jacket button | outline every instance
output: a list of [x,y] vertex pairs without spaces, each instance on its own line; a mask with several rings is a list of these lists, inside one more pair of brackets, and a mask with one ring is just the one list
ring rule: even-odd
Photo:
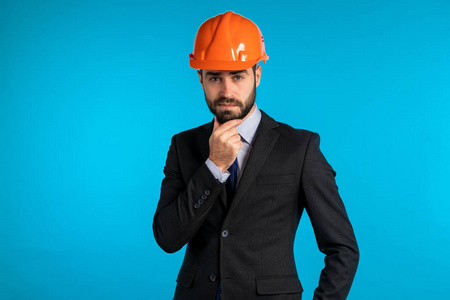
[[214,282],[216,279],[216,275],[215,274],[211,274],[209,278],[210,280],[210,281]]
[[205,190],[204,193],[206,195],[210,195],[210,190]]
[[229,231],[227,230],[223,230],[221,234],[222,236],[222,237],[226,238],[229,234]]
[[201,205],[197,203],[195,205],[194,203],[194,208],[198,209]]
[[201,199],[205,200],[206,198],[207,200],[207,195],[205,194],[204,193],[201,197]]
[[202,203],[203,205],[204,201],[203,199],[199,199],[197,203],[201,205]]

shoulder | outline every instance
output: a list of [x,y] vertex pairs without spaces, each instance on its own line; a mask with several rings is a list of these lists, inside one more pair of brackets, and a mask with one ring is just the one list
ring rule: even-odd
[[211,122],[199,126],[197,127],[182,131],[177,134],[179,136],[187,137],[196,135],[201,134],[208,131],[210,129],[212,129],[212,124]]
[[287,135],[292,137],[303,138],[308,138],[308,140],[312,136],[317,133],[314,132],[309,130],[295,128],[287,124],[281,122],[277,122],[279,126],[278,131],[282,134]]
[[199,126],[194,128],[183,131],[176,134],[172,137],[172,144],[173,142],[180,143],[187,143],[191,144],[199,141],[203,141],[205,138],[209,138],[210,135],[213,127],[211,122]]
[[285,123],[277,122],[279,126],[275,129],[279,132],[279,140],[282,141],[284,145],[288,148],[303,149],[307,149],[312,145],[319,146],[320,142],[320,138],[318,133],[309,130],[303,129],[298,129],[291,126]]
[[318,134],[316,132],[304,129],[301,129],[295,128],[285,123],[277,121],[273,119],[269,116],[267,114],[263,113],[263,119],[265,119],[264,123],[272,124],[273,129],[277,131],[280,135],[283,139],[283,137],[288,138],[294,140],[301,140],[302,142],[311,140],[313,138],[318,138]]
[[269,132],[276,133],[277,137],[277,147],[282,148],[284,152],[291,151],[298,153],[303,153],[312,145],[319,145],[319,138],[318,134],[310,130],[302,129],[295,128],[287,124],[282,122],[276,121],[267,115],[268,114],[263,113],[259,130],[259,134],[262,135],[266,132],[269,133]]

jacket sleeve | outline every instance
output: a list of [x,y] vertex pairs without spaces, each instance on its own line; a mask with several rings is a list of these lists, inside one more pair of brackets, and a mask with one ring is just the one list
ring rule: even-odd
[[[196,233],[200,226],[203,222],[218,196],[222,190],[224,185],[215,179],[205,163],[201,164],[190,178],[185,179],[182,175],[180,157],[177,144],[177,134],[172,139],[164,169],[164,177],[161,187],[160,199],[153,220],[153,232],[158,245],[165,251],[171,253],[180,250]],[[191,166],[191,162],[186,162]]]
[[348,217],[343,203],[338,192],[338,188],[335,181],[335,177],[336,173],[328,163],[319,148],[320,138],[317,133],[313,133],[306,152],[302,176],[302,186],[305,198],[305,208],[311,221],[314,231],[317,243],[320,251],[325,254],[325,265],[320,276],[319,284],[314,293],[314,300],[342,300],[346,299],[352,284],[356,271],[359,259],[359,251],[353,229]]

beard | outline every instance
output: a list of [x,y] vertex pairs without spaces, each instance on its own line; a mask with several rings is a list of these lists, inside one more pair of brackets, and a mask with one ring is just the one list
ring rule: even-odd
[[[209,109],[215,116],[220,124],[223,124],[228,121],[235,119],[244,119],[248,115],[252,108],[255,102],[256,96],[256,84],[255,84],[251,93],[247,99],[243,102],[233,98],[224,97],[220,97],[214,100],[208,99],[205,93],[205,98]],[[228,104],[237,106],[239,108],[239,112],[235,112],[232,110],[219,110],[219,106],[223,104]]]

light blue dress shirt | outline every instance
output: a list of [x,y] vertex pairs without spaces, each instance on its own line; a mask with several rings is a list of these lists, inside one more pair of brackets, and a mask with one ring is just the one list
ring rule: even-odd
[[[257,128],[258,128],[261,118],[261,112],[255,104],[255,109],[252,114],[239,125],[237,127],[238,132],[241,137],[241,140],[243,144],[242,148],[239,150],[237,158],[238,162],[238,176],[237,185],[238,185],[243,171],[248,159],[249,155],[251,151]],[[222,170],[219,168],[208,158],[205,163],[215,178],[221,182],[221,183],[225,183],[228,178],[230,174],[228,171],[222,174]]]

